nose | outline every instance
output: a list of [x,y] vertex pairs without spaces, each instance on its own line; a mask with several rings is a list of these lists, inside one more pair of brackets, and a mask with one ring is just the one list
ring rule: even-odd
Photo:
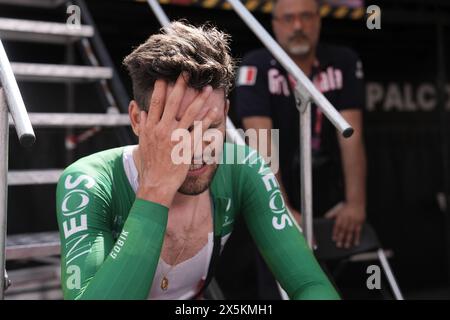
[[301,18],[297,16],[297,18],[296,16],[294,20],[293,29],[296,31],[298,31],[303,29],[303,24]]

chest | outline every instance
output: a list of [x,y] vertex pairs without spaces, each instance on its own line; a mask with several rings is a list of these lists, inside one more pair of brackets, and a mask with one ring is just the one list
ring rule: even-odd
[[194,257],[208,242],[208,234],[213,231],[212,207],[209,196],[201,199],[195,212],[190,212],[189,209],[175,209],[169,210],[169,216],[163,244],[161,252],[161,257],[168,265],[175,265]]

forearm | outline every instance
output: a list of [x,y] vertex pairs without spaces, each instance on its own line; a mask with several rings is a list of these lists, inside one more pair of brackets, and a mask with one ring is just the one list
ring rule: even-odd
[[363,137],[363,126],[362,111],[353,109],[342,111],[342,116],[354,127],[354,134],[349,138],[344,138],[338,134],[338,138],[342,162],[342,168],[345,186],[345,199],[347,203],[358,206],[365,207],[366,201],[366,158]]
[[[99,235],[93,235],[84,240],[89,241],[91,248],[89,256],[73,263],[80,268],[80,273],[83,279],[81,289],[74,295],[72,290],[65,289],[65,298],[84,299],[146,299],[155,273],[161,250],[167,221],[168,209],[158,204],[136,199],[120,234],[112,249],[106,248]],[[99,259],[104,260],[99,267],[96,267]],[[68,280],[64,279],[64,283],[66,286]]]
[[366,203],[366,158],[362,139],[358,139],[357,141],[353,141],[351,147],[343,148],[341,150],[342,163],[345,187],[345,198],[346,202],[363,207],[365,207]]

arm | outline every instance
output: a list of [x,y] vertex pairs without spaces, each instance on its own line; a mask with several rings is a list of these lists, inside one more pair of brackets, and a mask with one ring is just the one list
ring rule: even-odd
[[[147,298],[160,254],[168,217],[168,209],[178,188],[185,179],[190,164],[176,164],[170,159],[174,143],[171,139],[171,132],[177,127],[187,129],[192,123],[207,99],[212,89],[209,85],[193,101],[179,122],[175,122],[175,117],[187,86],[184,78],[180,75],[165,106],[167,82],[157,79],[150,103],[149,113],[139,112],[135,103],[131,103],[130,110],[133,127],[139,135],[138,175],[140,180],[136,198],[115,245],[112,234],[113,216],[112,197],[120,197],[118,193],[112,194],[112,181],[108,181],[108,173],[101,170],[101,166],[83,168],[79,165],[67,170],[58,184],[57,197],[58,221],[61,232],[63,284],[65,298],[76,299],[142,299]],[[213,118],[214,110],[210,110],[203,119],[205,125],[209,126]],[[125,203],[115,210],[124,210]],[[121,199],[115,199],[116,204]]]
[[254,165],[248,165],[254,161],[253,157],[248,157],[248,162],[241,165],[242,179],[243,183],[241,192],[242,198],[241,211],[246,221],[248,228],[268,266],[282,286],[287,292],[291,299],[339,299],[339,296],[322,270],[308,246],[296,223],[292,219],[285,207],[276,178],[269,168],[263,164],[262,160],[255,151],[253,156],[259,158]]
[[[279,162],[279,156],[277,152],[279,147],[272,145],[270,131],[273,127],[271,118],[264,116],[252,116],[250,117],[246,117],[242,120],[244,128],[247,129],[251,128],[257,130],[257,137],[259,137],[259,130],[262,129],[269,133],[267,136],[267,142],[265,146],[260,146],[260,142],[258,138],[256,141],[249,139],[248,143],[250,147],[258,151],[264,158],[266,162],[271,164],[271,161],[275,161]],[[275,171],[275,175],[284,198],[285,203],[287,207],[293,215],[297,223],[301,225],[301,217],[300,213],[291,206],[285,189],[282,182],[281,173],[278,163],[277,162],[276,167],[277,171]]]
[[61,241],[61,274],[64,299],[146,299],[150,288],[159,257],[166,225],[168,209],[158,204],[138,199],[134,203],[117,241],[113,240],[109,189],[100,179],[79,170],[66,170],[59,182],[57,188],[57,217]]
[[365,220],[366,192],[366,159],[363,140],[363,122],[362,111],[365,101],[365,95],[362,63],[359,59],[356,53],[348,49],[342,61],[343,78],[344,84],[340,94],[338,106],[343,117],[352,125],[355,130],[353,136],[348,139],[338,136],[345,189],[345,202],[340,204],[331,210],[326,216],[330,218],[337,218],[333,231],[333,237],[338,247],[344,247],[348,248],[353,245],[358,245],[362,226]]
[[328,217],[335,217],[336,221],[333,233],[333,237],[337,243],[338,247],[344,246],[348,248],[353,244],[358,245],[359,243],[361,229],[366,217],[365,208],[366,210],[366,160],[363,139],[362,111],[355,109],[351,110],[345,110],[341,112],[342,116],[351,124],[355,131],[352,137],[346,139],[339,135],[338,139],[341,153],[342,165],[345,187],[345,203],[340,207],[328,214]]

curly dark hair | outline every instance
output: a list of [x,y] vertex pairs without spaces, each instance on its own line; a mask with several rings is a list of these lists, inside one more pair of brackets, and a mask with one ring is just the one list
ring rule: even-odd
[[184,21],[173,22],[166,28],[161,28],[160,33],[150,36],[147,41],[138,47],[124,59],[123,63],[126,67],[132,80],[134,98],[141,109],[147,111],[150,94],[157,79],[162,79],[174,83],[181,72],[186,72],[189,77],[188,86],[196,89],[200,89],[207,85],[211,85],[214,89],[223,88],[227,96],[234,82],[235,68],[235,62],[231,56],[229,46],[230,36],[209,25],[204,25],[197,27],[188,24]]

